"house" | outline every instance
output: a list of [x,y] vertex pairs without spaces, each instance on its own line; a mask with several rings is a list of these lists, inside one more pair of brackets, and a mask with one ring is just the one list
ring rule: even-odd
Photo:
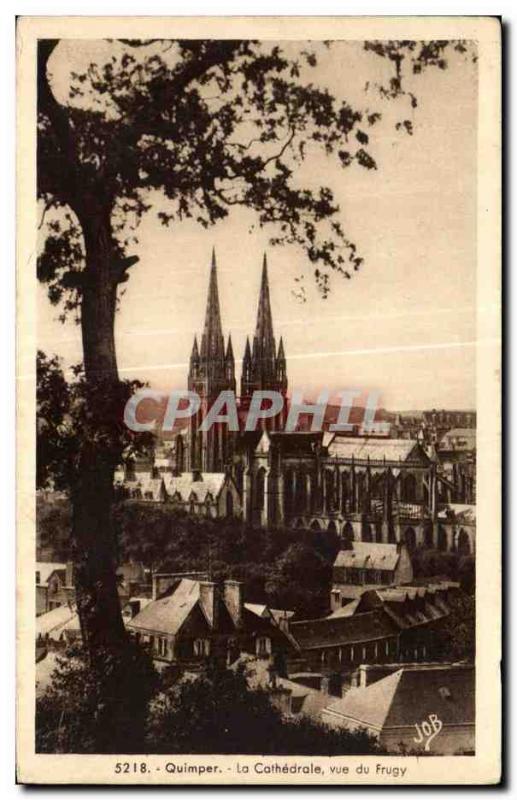
[[[36,616],[42,614],[49,610],[48,585],[49,578],[57,571],[66,571],[66,563],[48,562],[37,562],[35,571],[36,589]],[[52,602],[56,602],[53,597]]]
[[214,473],[190,472],[177,475],[168,475],[163,477],[163,482],[166,502],[173,504],[193,515],[215,518],[228,517],[240,517],[242,514],[241,499],[234,480],[228,473]]
[[242,513],[241,497],[234,480],[228,473],[176,472],[165,473],[162,461],[158,467],[154,467],[147,472],[141,472],[131,475],[131,479],[126,478],[121,470],[116,473],[115,490],[120,498],[170,504],[192,515],[212,518],[233,517],[240,517]]
[[306,666],[329,676],[340,676],[343,683],[350,682],[352,674],[360,664],[379,664],[409,661],[425,661],[439,651],[439,632],[442,620],[449,614],[449,601],[458,589],[458,583],[441,582],[423,586],[393,586],[363,587],[363,593],[351,603],[336,610],[327,617],[310,620],[289,622],[289,631],[298,646],[298,664],[303,658]]
[[268,610],[258,613],[253,605],[250,609],[243,601],[242,583],[228,579],[221,585],[208,580],[194,580],[190,578],[182,578],[171,587],[170,593],[147,604],[126,626],[136,640],[148,646],[156,661],[193,666],[203,663],[208,656],[224,663],[231,663],[243,652],[251,653],[261,658],[268,658],[272,655],[289,651],[296,647],[281,617],[284,612],[276,612],[276,616]]
[[365,729],[378,740],[381,747],[391,753],[407,753],[439,755],[473,754],[475,746],[475,675],[473,666],[464,664],[419,664],[400,667],[388,675],[365,686],[350,689],[343,698],[329,703],[322,713],[322,721],[329,726],[351,730]]
[[352,541],[349,548],[339,551],[333,564],[333,579],[331,593],[331,609],[335,611],[361,595],[368,586],[387,585],[410,582],[413,578],[413,572],[411,560],[406,546],[402,543],[390,544],[356,541]]
[[399,636],[400,630],[396,622],[380,608],[372,611],[356,614],[346,617],[328,617],[311,620],[292,622],[288,628],[298,647],[299,653],[304,661],[306,668],[326,674],[345,674],[354,670],[359,663],[399,660]]
[[37,562],[36,567],[36,614],[38,615],[72,602],[74,597],[73,580],[73,567],[71,563],[66,564],[43,562]]

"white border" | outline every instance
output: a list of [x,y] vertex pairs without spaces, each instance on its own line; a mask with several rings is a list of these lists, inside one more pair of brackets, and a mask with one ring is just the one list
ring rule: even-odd
[[[86,12],[87,13],[101,13],[108,8],[112,9],[116,13],[137,13],[143,9],[134,6],[140,5],[131,2],[123,3],[106,3],[90,2],[87,8],[81,8],[81,4],[75,4],[76,8],[76,13]],[[277,3],[271,4],[265,2],[260,4],[260,10],[247,7],[247,11],[256,13],[276,11],[280,10],[284,13],[294,12],[293,10],[299,11],[301,7],[300,3],[296,3],[296,9],[293,9],[294,3],[282,4]],[[373,8],[357,3],[347,3],[347,10],[353,11],[358,10],[363,13],[386,13],[388,4],[374,4]],[[419,4],[418,12],[436,13],[442,11],[451,12],[450,4],[438,3],[426,4]],[[145,4],[145,9],[147,13],[155,13],[160,10],[163,13],[178,10],[171,7],[171,3],[156,3],[151,1]],[[189,12],[201,13],[212,12],[215,10],[213,4],[205,3],[189,3]],[[44,9],[52,13],[69,13],[71,9],[71,2],[66,3],[52,4],[54,8]],[[323,2],[318,4],[318,11],[325,13],[338,13],[343,8],[336,8],[336,4]],[[468,4],[459,4],[469,7],[461,9],[460,13],[479,13],[486,12],[486,8],[478,8],[483,4],[475,3]],[[41,8],[39,3],[24,3],[21,10],[25,13],[41,13]],[[222,11],[225,13],[230,13],[235,12],[237,3],[222,3],[218,5],[217,11]],[[6,319],[8,324],[3,327],[7,327],[7,335],[2,337],[2,341],[9,343],[9,336],[11,329],[9,316],[2,314],[1,317],[3,323]],[[9,144],[4,151],[7,155],[7,160],[12,162],[12,144],[9,151]],[[4,769],[3,774],[8,776],[12,774],[12,760],[11,765],[7,764],[7,773]],[[5,265],[8,271],[8,265],[12,263],[12,255],[7,254]],[[416,10],[415,8],[409,9],[399,9],[404,13],[409,13]],[[489,554],[492,564],[494,557],[494,552],[492,548]],[[4,47],[3,55],[9,56],[9,46],[6,50]],[[10,240],[10,230],[8,229],[8,235],[4,237],[6,242]],[[408,5],[398,3],[398,8]],[[9,412],[6,418],[5,413],[3,419],[9,419]],[[425,20],[426,24],[431,20]],[[353,7],[360,7],[359,10]],[[12,26],[9,26],[12,32]],[[242,9],[241,5],[238,10]],[[381,9],[378,5],[382,5]],[[429,28],[427,30],[429,36]]]

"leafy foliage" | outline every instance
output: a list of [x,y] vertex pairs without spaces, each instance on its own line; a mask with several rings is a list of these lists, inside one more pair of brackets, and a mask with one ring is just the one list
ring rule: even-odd
[[150,745],[157,753],[201,753],[295,755],[318,755],[361,754],[378,752],[374,741],[363,732],[354,733],[333,731],[308,719],[286,719],[273,707],[265,690],[250,689],[244,669],[232,670],[209,665],[203,674],[194,680],[186,680],[159,696],[153,704],[150,723]]
[[443,622],[440,637],[440,656],[442,660],[459,661],[465,660],[473,661],[476,650],[476,627],[475,604],[475,595],[460,593],[450,604],[450,613]]
[[119,652],[97,652],[95,662],[91,662],[82,648],[76,645],[60,657],[49,688],[36,704],[36,751],[51,753],[133,753],[144,752],[148,704],[158,686],[158,678],[150,659],[142,649],[130,642]]
[[374,740],[363,732],[333,731],[306,718],[294,720],[284,717],[272,704],[266,690],[250,688],[244,668],[232,670],[209,663],[199,676],[180,679],[171,685],[166,676],[158,677],[143,652],[132,645],[132,670],[118,663],[99,675],[89,668],[83,651],[76,647],[61,656],[50,687],[37,703],[36,720],[36,753],[130,753],[177,754],[210,753],[335,755],[340,754],[362,754],[379,752]]
[[[103,396],[100,391],[86,383],[82,366],[72,367],[73,381],[68,381],[56,356],[48,357],[41,351],[37,352],[37,488],[69,489],[77,482],[81,447],[85,440],[102,448],[103,456],[115,468],[120,461],[122,452],[130,449],[138,452],[150,445],[151,439],[143,434],[134,434],[123,423],[123,409],[128,399],[142,384],[137,381],[124,381],[118,383],[111,394]],[[95,393],[96,414],[94,419],[90,402],[91,395]],[[102,406],[100,415],[98,405]],[[99,416],[102,422],[99,426]]]
[[435,576],[444,576],[452,580],[459,581],[463,590],[469,593],[473,593],[475,588],[475,556],[465,556],[455,552],[442,552],[437,550],[419,549],[412,556],[412,560],[415,578]]
[[[157,204],[159,217],[165,226],[191,218],[205,228],[225,219],[236,206],[254,211],[258,225],[272,228],[272,244],[294,244],[303,249],[314,267],[314,277],[324,297],[328,293],[331,270],[349,278],[363,261],[339,222],[339,207],[330,188],[305,186],[299,177],[299,167],[318,148],[344,169],[355,163],[369,170],[377,168],[366,130],[381,119],[380,110],[360,110],[313,83],[311,75],[324,53],[334,43],[306,43],[300,48],[263,41],[237,40],[124,40],[112,43],[103,63],[91,63],[85,71],[72,73],[66,100],[58,103],[52,91],[52,55],[59,43],[49,41],[40,43],[40,79],[38,189],[44,207],[62,211],[52,219],[40,261],[39,279],[48,284],[51,301],[56,302],[67,292],[65,311],[78,306],[86,278],[82,266],[87,243],[80,239],[90,210],[108,219],[113,260],[124,261],[142,215]],[[365,42],[365,49],[385,59],[395,72],[386,84],[377,84],[379,99],[390,100],[409,95],[412,109],[417,106],[416,96],[402,88],[402,74],[406,62],[414,76],[428,67],[446,68],[445,50],[468,51],[464,42]],[[117,270],[116,281],[127,280],[127,262]],[[412,133],[412,122],[404,119],[398,126]]]
[[189,517],[166,506],[127,501],[117,505],[114,514],[120,560],[140,560],[148,566],[159,567],[160,571],[182,572],[210,570],[213,580],[238,579],[245,583],[246,599],[255,602],[267,602],[273,607],[293,609],[299,618],[316,617],[327,612],[328,608],[332,564],[338,549],[338,540],[310,531],[283,529],[253,529],[235,520],[211,520]]
[[[215,581],[230,578],[242,580],[245,584],[246,601],[267,602],[272,606],[294,610],[299,618],[318,617],[328,612],[329,594],[332,564],[339,546],[337,537],[321,532],[284,529],[267,530],[250,528],[235,520],[212,520],[189,517],[164,504],[155,504],[138,501],[121,501],[114,506],[113,517],[119,563],[130,561],[139,562],[154,570],[175,572],[210,571]],[[71,555],[69,548],[70,504],[66,499],[52,500],[41,497],[37,504],[39,546],[51,560],[68,560]]]

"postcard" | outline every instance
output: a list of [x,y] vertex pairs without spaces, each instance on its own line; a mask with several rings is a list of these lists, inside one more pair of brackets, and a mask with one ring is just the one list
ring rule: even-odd
[[17,28],[17,292],[18,558],[17,781],[27,784],[196,785],[385,785],[498,784],[501,774],[501,28],[496,17],[19,17]]

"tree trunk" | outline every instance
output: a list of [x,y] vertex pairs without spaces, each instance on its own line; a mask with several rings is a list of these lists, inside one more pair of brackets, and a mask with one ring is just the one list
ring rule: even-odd
[[77,473],[78,477],[72,490],[73,520],[73,545],[77,602],[83,639],[92,657],[102,648],[118,650],[127,640],[122,618],[117,588],[114,537],[111,515],[114,470],[121,455],[116,442],[116,431],[122,411],[117,405],[119,382],[115,350],[114,331],[117,284],[113,277],[114,249],[111,234],[109,209],[101,212],[97,208],[88,210],[80,221],[83,230],[86,256],[81,312],[82,335],[88,411],[95,435],[86,437],[82,443]]

